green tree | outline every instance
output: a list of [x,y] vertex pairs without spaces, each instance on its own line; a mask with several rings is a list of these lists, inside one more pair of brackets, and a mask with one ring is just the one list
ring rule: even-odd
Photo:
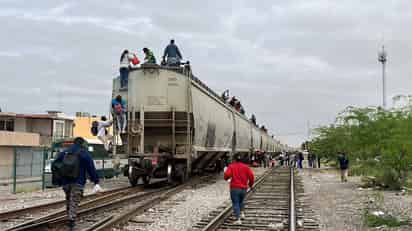
[[315,131],[316,137],[309,142],[309,150],[322,157],[326,157],[329,160],[336,160],[337,153],[342,151],[348,154],[352,164],[368,171],[362,173],[376,176],[383,185],[395,189],[399,189],[406,182],[408,175],[412,170],[412,108],[408,107],[394,110],[385,110],[373,107],[363,108],[348,107],[338,115],[335,123],[328,126],[319,127]]

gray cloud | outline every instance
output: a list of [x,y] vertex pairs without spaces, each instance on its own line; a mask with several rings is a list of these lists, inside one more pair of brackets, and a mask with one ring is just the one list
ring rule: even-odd
[[111,90],[112,78],[118,73],[118,61],[121,50],[127,47],[142,56],[141,48],[146,46],[152,48],[159,58],[170,37],[175,38],[185,57],[191,61],[195,74],[217,91],[222,91],[227,88],[242,100],[247,112],[256,114],[258,121],[283,140],[293,144],[301,142],[307,135],[307,120],[313,126],[332,122],[336,113],[348,105],[363,106],[380,104],[380,67],[376,59],[377,51],[384,39],[389,54],[388,71],[388,95],[410,94],[412,87],[411,71],[412,61],[409,57],[412,49],[409,25],[412,20],[412,3],[405,0],[389,1],[307,1],[303,0],[281,1],[219,1],[215,0],[204,2],[182,0],[170,2],[137,1],[104,2],[92,0],[80,1],[0,1],[0,21],[2,33],[0,40],[0,63],[1,67],[0,104],[3,110],[19,112],[38,112],[59,107],[68,113],[84,110],[94,113],[107,113]]

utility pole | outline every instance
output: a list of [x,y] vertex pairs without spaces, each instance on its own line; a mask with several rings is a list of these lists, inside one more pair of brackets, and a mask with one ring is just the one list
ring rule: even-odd
[[387,59],[387,54],[385,50],[384,46],[382,46],[382,50],[378,53],[378,60],[381,64],[382,62],[382,106],[385,110],[386,106],[386,91],[385,74],[385,70]]

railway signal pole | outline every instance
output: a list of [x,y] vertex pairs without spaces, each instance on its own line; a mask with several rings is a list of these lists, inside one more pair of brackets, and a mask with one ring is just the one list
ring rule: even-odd
[[382,107],[385,108],[386,108],[386,91],[385,74],[385,70],[387,59],[387,54],[385,50],[384,46],[382,46],[382,50],[378,53],[378,60],[381,64],[382,62]]

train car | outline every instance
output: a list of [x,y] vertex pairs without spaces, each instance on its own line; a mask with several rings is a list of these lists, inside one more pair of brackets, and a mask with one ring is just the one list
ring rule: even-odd
[[[127,89],[121,89],[119,76],[113,80],[113,97],[120,95],[127,103],[127,116],[128,122],[126,134],[120,134],[122,146],[116,141],[114,153],[128,158],[128,170],[124,172],[132,185],[136,185],[140,178],[147,184],[151,178],[164,178],[170,181],[174,180],[185,181],[190,174],[208,169],[222,170],[227,160],[231,158],[232,153],[241,153],[248,154],[253,150],[262,148],[262,133],[245,116],[236,111],[222,100],[219,95],[214,92],[192,74],[190,66],[188,64],[178,67],[169,67],[154,65],[143,65],[130,71]],[[119,133],[115,127],[115,137]]]

